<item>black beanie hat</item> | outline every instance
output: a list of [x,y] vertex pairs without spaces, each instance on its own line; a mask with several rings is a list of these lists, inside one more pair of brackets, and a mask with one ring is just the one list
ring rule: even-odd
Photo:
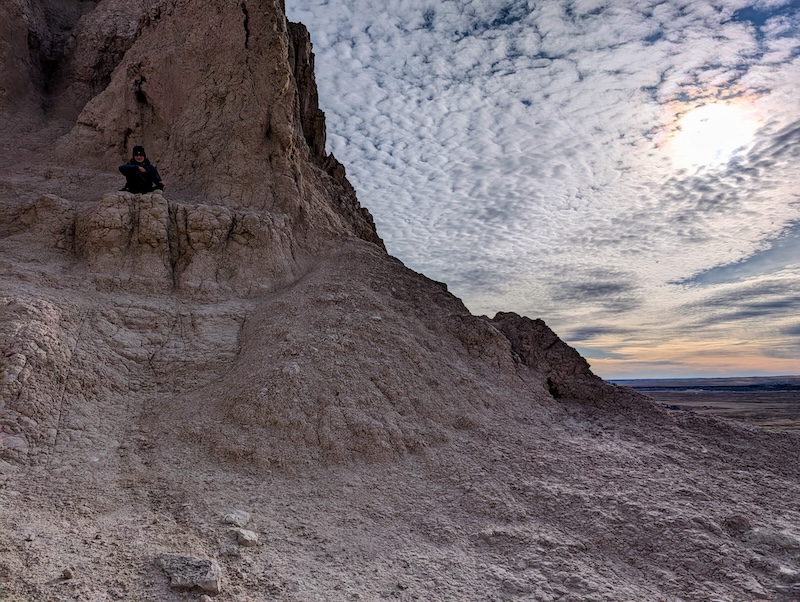
[[133,147],[133,150],[132,155],[135,156],[140,155],[145,157],[146,159],[146,155],[145,150],[143,146],[138,145]]

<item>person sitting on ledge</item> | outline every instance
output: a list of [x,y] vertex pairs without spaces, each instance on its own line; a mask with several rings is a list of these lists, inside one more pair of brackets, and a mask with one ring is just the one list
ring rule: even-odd
[[160,190],[164,190],[164,183],[155,166],[150,163],[146,156],[144,146],[134,146],[131,160],[127,163],[119,167],[119,171],[126,177],[126,186],[121,190],[137,194],[149,193],[156,189]]

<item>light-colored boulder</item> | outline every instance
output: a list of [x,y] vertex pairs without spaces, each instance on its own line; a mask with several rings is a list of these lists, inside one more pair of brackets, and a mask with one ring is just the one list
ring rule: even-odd
[[222,572],[220,567],[215,561],[188,556],[164,555],[157,560],[170,579],[170,588],[178,590],[192,590],[196,589],[218,595],[222,590]]
[[235,530],[237,542],[240,546],[245,547],[254,547],[258,545],[259,538],[258,534],[250,530],[242,529],[237,529]]
[[250,519],[250,514],[243,510],[236,510],[227,514],[223,518],[223,522],[228,525],[239,527],[245,527],[249,523]]

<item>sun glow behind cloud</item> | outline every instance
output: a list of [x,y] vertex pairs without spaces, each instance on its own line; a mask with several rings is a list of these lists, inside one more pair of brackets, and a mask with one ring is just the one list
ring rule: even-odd
[[687,111],[678,118],[669,136],[663,144],[663,148],[676,167],[683,168],[710,167],[724,165],[737,153],[744,154],[753,143],[755,134],[762,122],[755,107],[746,101],[715,102],[698,106]]

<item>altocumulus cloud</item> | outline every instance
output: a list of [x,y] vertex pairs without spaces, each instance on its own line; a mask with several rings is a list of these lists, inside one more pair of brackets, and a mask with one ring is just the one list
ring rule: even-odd
[[[588,355],[598,373],[608,377],[628,376],[634,363],[639,374],[744,373],[787,372],[798,356],[787,314],[797,310],[798,264],[789,259],[799,217],[800,116],[796,99],[800,81],[800,0],[722,0],[713,4],[666,0],[558,0],[538,1],[476,0],[339,0],[287,0],[288,18],[308,25],[314,44],[321,103],[327,115],[329,148],[345,165],[362,203],[371,210],[390,251],[414,269],[445,283],[476,313],[514,311],[543,319]],[[747,343],[748,355],[739,361],[728,350],[707,365],[676,350],[699,342],[704,335]],[[755,292],[766,278],[781,283],[760,301]],[[787,350],[780,362],[768,350],[778,347]],[[743,322],[762,324],[745,334]]]

